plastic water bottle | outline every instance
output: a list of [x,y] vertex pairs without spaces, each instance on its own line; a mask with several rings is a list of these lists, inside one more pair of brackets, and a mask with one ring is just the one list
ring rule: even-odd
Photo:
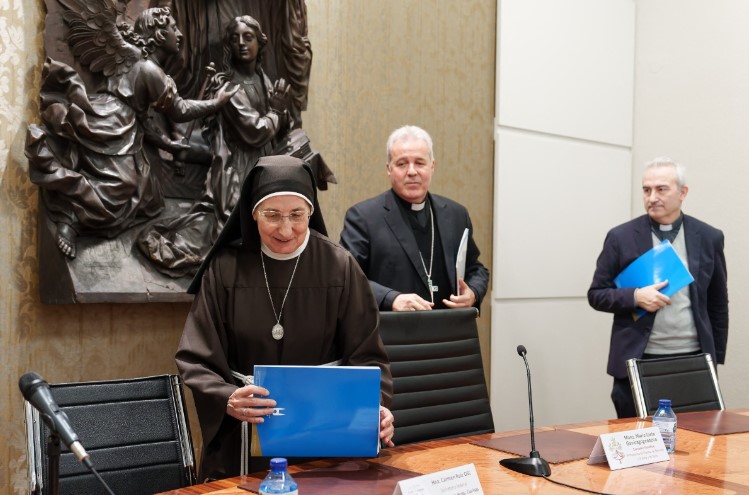
[[298,485],[293,479],[287,470],[288,463],[286,458],[272,458],[270,462],[271,471],[269,473],[259,485],[259,495],[279,494],[298,495]]
[[654,426],[658,427],[661,433],[667,452],[672,453],[675,451],[676,443],[677,417],[671,407],[671,401],[668,399],[660,399],[658,408],[654,414],[652,420]]

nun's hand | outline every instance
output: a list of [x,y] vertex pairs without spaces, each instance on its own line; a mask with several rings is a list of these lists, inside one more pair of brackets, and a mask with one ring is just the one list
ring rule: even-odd
[[253,385],[249,385],[236,389],[231,395],[227,403],[227,414],[239,420],[254,423],[260,423],[264,422],[264,417],[272,414],[276,405],[276,401],[272,399],[263,398],[269,396],[269,391],[265,388]]
[[392,412],[387,408],[380,406],[380,440],[386,445],[390,447],[394,447],[394,443],[391,441],[395,430],[394,423],[394,418]]

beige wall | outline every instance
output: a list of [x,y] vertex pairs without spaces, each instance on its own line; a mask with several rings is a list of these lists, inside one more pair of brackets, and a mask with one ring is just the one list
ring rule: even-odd
[[[491,232],[495,33],[495,0],[462,0],[456,3],[437,0],[307,0],[310,36],[314,52],[309,108],[303,124],[340,181],[322,196],[321,201],[331,237],[338,240],[345,208],[388,187],[384,166],[384,143],[391,129],[406,123],[424,126],[434,137],[437,168],[432,190],[462,201],[472,213],[476,238],[487,266],[491,266]],[[36,245],[37,188],[29,182],[23,148],[26,124],[36,120],[42,53],[43,1],[0,2],[0,232],[4,241],[0,246],[0,432],[0,493],[24,494],[26,485],[22,406],[16,381],[25,372],[35,370],[50,382],[104,379],[174,372],[173,355],[189,305],[185,304],[44,306],[39,302]],[[488,350],[489,306],[487,302],[480,323],[484,348]],[[199,444],[198,426],[193,415],[192,427]]]
[[749,239],[748,196],[745,188],[749,174],[749,63],[747,52],[749,45],[749,3],[742,0],[707,0],[683,2],[679,0],[660,0],[656,2],[637,0],[638,9],[635,100],[632,214],[636,215],[643,211],[640,192],[641,176],[645,162],[657,156],[668,155],[686,165],[689,193],[684,203],[684,211],[722,230],[725,236],[725,251],[728,275],[730,326],[725,365],[718,368],[721,388],[727,408],[749,407],[749,331],[749,292],[746,288],[749,277]]

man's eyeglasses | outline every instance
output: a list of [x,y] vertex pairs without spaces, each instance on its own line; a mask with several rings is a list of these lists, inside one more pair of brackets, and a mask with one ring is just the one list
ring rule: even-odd
[[293,224],[300,224],[306,222],[310,215],[308,212],[296,210],[291,212],[287,215],[282,215],[279,211],[271,210],[263,210],[258,213],[263,216],[266,221],[272,224],[280,224],[285,217]]

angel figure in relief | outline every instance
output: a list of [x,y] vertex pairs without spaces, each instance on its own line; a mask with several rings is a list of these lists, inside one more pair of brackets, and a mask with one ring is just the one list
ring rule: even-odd
[[40,186],[45,211],[56,227],[55,236],[58,248],[69,258],[76,258],[76,238],[80,235],[112,238],[133,226],[159,215],[165,206],[161,188],[144,151],[144,141],[173,153],[186,149],[185,141],[168,137],[152,120],[153,111],[162,113],[173,122],[187,122],[216,112],[227,103],[238,88],[234,85],[224,85],[207,100],[187,100],[180,97],[174,82],[162,68],[167,59],[178,53],[182,36],[168,8],[152,8],[144,10],[132,25],[117,22],[118,15],[124,12],[123,4],[112,5],[111,0],[58,0],[64,8],[63,18],[69,29],[67,41],[80,64],[104,76],[104,85],[90,94],[80,76],[71,66],[48,58],[45,64],[41,92],[41,124],[28,127],[26,146],[31,181]]

